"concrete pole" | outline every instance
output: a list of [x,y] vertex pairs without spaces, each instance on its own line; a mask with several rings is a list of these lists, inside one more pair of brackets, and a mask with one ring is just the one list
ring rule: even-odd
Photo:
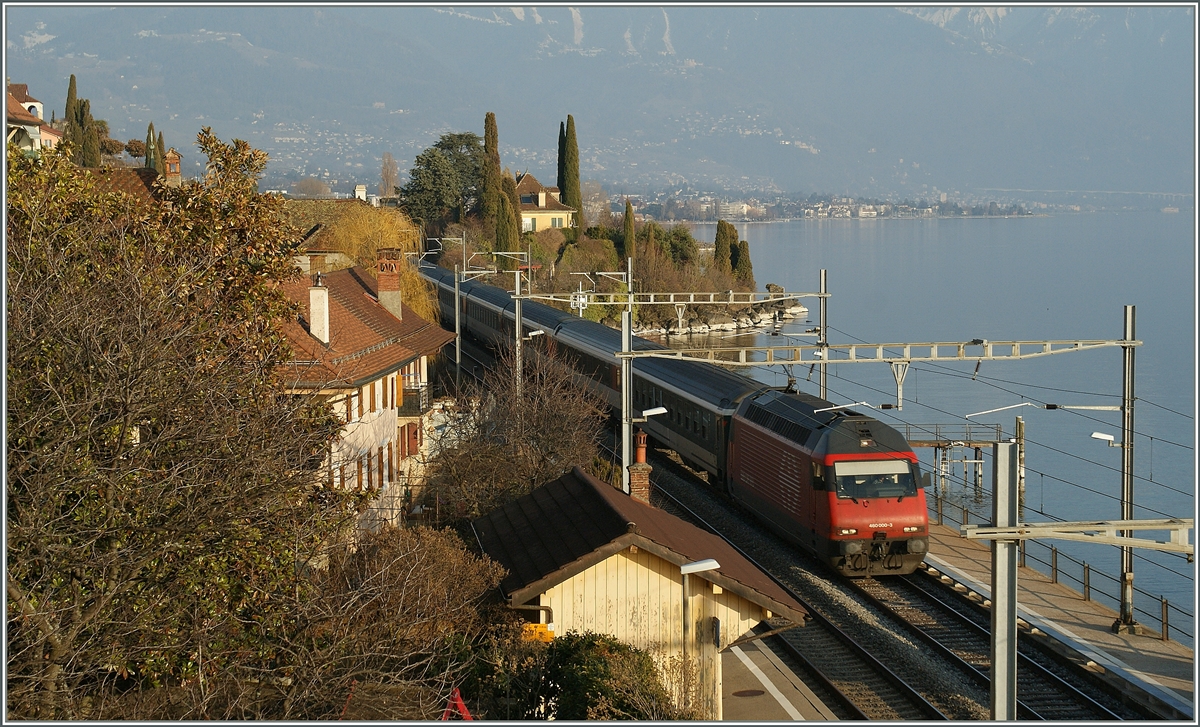
[[515,390],[518,398],[522,395],[523,381],[523,368],[522,351],[523,333],[521,288],[521,278],[520,263],[518,259],[515,277],[515,345],[514,351],[515,363]]
[[456,338],[455,357],[456,367],[455,371],[456,389],[455,395],[458,396],[461,389],[461,328],[460,311],[461,307],[460,294],[460,277],[459,265],[456,263],[454,272],[455,292],[454,298],[455,320],[455,330]]
[[1018,416],[1015,419],[1015,436],[1017,448],[1017,457],[1018,469],[1017,482],[1018,492],[1022,497],[1025,492],[1025,424],[1022,417]]
[[691,636],[691,606],[688,602],[688,573],[684,573],[683,578],[683,613],[681,614],[683,619],[683,640],[680,644],[680,648],[682,648],[684,669],[688,668],[688,637]]
[[[629,468],[632,463],[632,404],[631,387],[632,359],[625,355],[621,360],[621,388],[622,464],[622,489],[625,494],[630,494],[630,479]],[[629,353],[632,349],[632,315],[630,310],[624,310],[622,314],[622,352]]]
[[[822,362],[827,361],[827,298],[823,295],[827,293],[827,269],[820,269],[820,291],[822,295],[819,299],[820,308],[819,313],[819,323],[820,331],[817,344],[821,346]],[[819,383],[819,397],[827,400],[827,375],[828,363],[823,363],[820,368]]]
[[[991,719],[995,721],[1012,721],[1017,719],[1017,540],[992,540],[992,573],[991,586],[993,602],[991,610]],[[993,527],[1017,526],[1017,460],[1015,444],[998,442],[993,445],[994,460],[993,479]]]
[[[1134,403],[1135,399],[1134,346],[1124,345],[1123,351],[1122,422],[1122,490],[1121,503],[1122,519],[1131,521],[1134,517],[1133,505],[1134,499]],[[1121,550],[1121,597],[1119,622],[1114,625],[1114,631],[1137,633],[1137,624],[1134,614],[1133,598],[1134,594],[1133,550],[1131,546],[1123,546]],[[1124,341],[1135,341],[1135,306],[1125,305],[1124,310]],[[1126,530],[1121,533],[1125,537],[1132,537],[1133,531]]]

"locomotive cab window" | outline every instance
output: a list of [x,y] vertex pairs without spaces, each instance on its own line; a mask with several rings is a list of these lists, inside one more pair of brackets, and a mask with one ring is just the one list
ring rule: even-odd
[[838,462],[833,467],[833,478],[836,485],[837,497],[845,499],[916,496],[916,481],[911,464],[903,460],[885,460],[883,461],[860,461]]

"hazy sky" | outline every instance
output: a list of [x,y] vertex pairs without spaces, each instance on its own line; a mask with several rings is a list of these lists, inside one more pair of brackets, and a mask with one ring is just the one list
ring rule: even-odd
[[121,138],[142,138],[150,121],[186,154],[199,127],[210,124],[220,137],[242,137],[272,154],[271,174],[278,179],[316,174],[341,184],[377,182],[380,156],[390,150],[404,167],[442,132],[481,129],[486,111],[498,116],[503,163],[553,180],[558,124],[572,113],[579,130],[583,175],[614,185],[922,195],[935,189],[1033,189],[1192,193],[1195,174],[1195,13],[1192,6],[1071,8],[711,7],[582,7],[124,7],[6,6],[6,74],[60,114],[70,73],[77,74],[79,93]]

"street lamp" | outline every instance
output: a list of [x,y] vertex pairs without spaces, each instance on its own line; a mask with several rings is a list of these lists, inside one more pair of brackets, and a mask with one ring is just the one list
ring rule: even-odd
[[1107,442],[1109,447],[1119,447],[1123,445],[1115,442],[1115,437],[1112,435],[1100,432],[1094,432],[1090,435],[1091,438]]
[[709,558],[681,565],[682,583],[682,654],[685,671],[687,667],[688,642],[691,632],[691,620],[689,602],[689,574],[715,570],[720,568],[720,564],[714,559]]

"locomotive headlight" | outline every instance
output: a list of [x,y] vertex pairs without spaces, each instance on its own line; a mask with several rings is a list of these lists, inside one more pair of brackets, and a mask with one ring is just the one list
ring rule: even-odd
[[921,528],[918,526],[907,526],[903,528],[903,532],[908,533],[913,533],[920,532]]
[[844,536],[857,534],[857,529],[853,528],[839,528],[837,531],[838,534]]
[[908,540],[908,551],[911,553],[922,553],[927,551],[927,541],[923,538],[913,538]]
[[840,543],[840,547],[843,554],[848,555],[855,555],[860,553],[862,549],[862,541],[848,541]]

